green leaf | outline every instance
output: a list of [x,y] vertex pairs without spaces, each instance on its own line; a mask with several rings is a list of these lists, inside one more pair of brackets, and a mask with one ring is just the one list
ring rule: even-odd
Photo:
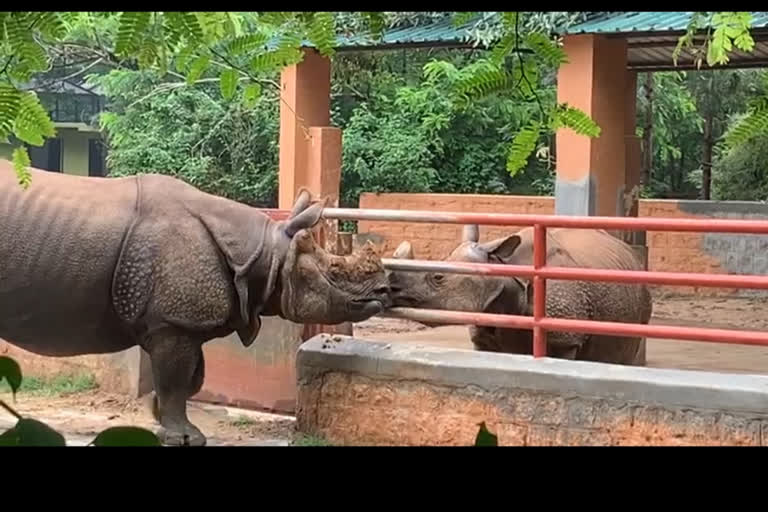
[[195,83],[205,71],[208,67],[210,63],[211,58],[208,54],[204,54],[197,57],[192,63],[186,77],[187,83],[191,85]]
[[42,422],[37,420],[26,418],[21,418],[13,428],[0,435],[0,446],[66,446],[66,440],[61,434]]
[[541,132],[541,123],[538,121],[533,121],[527,126],[521,129],[514,137],[508,152],[507,161],[507,169],[511,176],[515,176],[527,163],[529,157],[534,151]]
[[472,12],[468,11],[466,12],[455,12],[453,16],[453,25],[456,27],[466,24],[472,20],[472,19],[478,15],[478,12]]
[[367,20],[371,36],[375,38],[379,38],[383,34],[386,24],[385,16],[383,12],[363,12],[362,14]]
[[250,83],[245,87],[243,95],[243,100],[244,106],[248,109],[254,108],[261,94],[262,89],[260,83]]
[[234,95],[238,84],[239,74],[235,69],[226,69],[221,73],[220,82],[220,88],[222,96],[225,100],[230,100]]
[[477,434],[474,446],[498,446],[498,437],[487,429],[485,422],[484,421],[479,424],[479,429]]
[[137,49],[138,44],[150,23],[151,16],[151,12],[138,12],[131,11],[124,12],[120,15],[118,32],[115,47],[115,54],[123,57],[127,56]]
[[21,146],[14,149],[12,155],[12,160],[19,184],[25,189],[28,188],[31,182],[31,174],[28,167],[32,164],[26,147]]
[[332,12],[314,12],[309,25],[308,36],[310,41],[318,50],[321,55],[326,56],[330,56],[334,53],[335,39],[336,34],[335,27],[335,18]]
[[598,137],[601,132],[600,127],[587,114],[580,110],[563,103],[557,107],[552,117],[551,129],[555,130],[561,127],[567,127],[579,134],[591,137]]
[[756,136],[768,133],[768,109],[761,105],[751,111],[745,116],[730,126],[725,135],[724,140],[726,148],[730,150],[744,144]]
[[229,42],[226,48],[227,53],[232,56],[237,56],[245,54],[257,48],[265,46],[268,40],[268,36],[264,33],[253,33],[237,37]]
[[20,101],[18,114],[15,120],[14,131],[15,135],[23,141],[36,146],[41,146],[45,143],[43,137],[53,137],[56,133],[55,127],[47,111],[40,102],[36,93],[28,91],[22,94]]
[[[196,14],[192,12],[179,12],[180,21],[186,30],[187,37],[192,40],[199,41],[203,39],[204,33],[202,27]],[[204,16],[210,13],[199,13]]]
[[21,98],[21,92],[13,87],[4,84],[0,84],[0,139],[4,139],[12,133],[15,120],[18,114]]
[[160,441],[153,432],[142,428],[129,426],[118,426],[109,428],[99,433],[90,444],[103,447],[108,446],[162,446]]
[[62,39],[66,33],[66,28],[63,20],[61,16],[63,13],[50,11],[46,12],[38,13],[39,18],[36,27],[42,34],[54,39]]
[[552,40],[544,34],[540,32],[532,32],[527,34],[524,39],[524,43],[526,47],[532,50],[542,63],[555,67],[557,67],[568,62],[567,56],[564,50],[560,47]]
[[514,32],[506,34],[494,47],[492,50],[490,59],[492,63],[499,65],[503,64],[506,58],[515,48],[516,43],[518,42],[518,38]]
[[20,387],[22,382],[22,372],[20,367],[14,359],[0,355],[0,382],[4,379],[8,382],[14,396]]

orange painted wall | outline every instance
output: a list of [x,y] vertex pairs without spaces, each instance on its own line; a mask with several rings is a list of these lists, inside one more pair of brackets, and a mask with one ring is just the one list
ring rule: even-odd
[[[359,208],[435,210],[440,211],[469,211],[491,213],[511,213],[554,214],[554,197],[444,194],[379,194],[367,193],[360,196]],[[461,225],[360,221],[358,225],[358,238],[372,240],[383,248],[383,255],[390,256],[401,240],[408,240],[412,243],[417,259],[443,259],[461,239]],[[647,232],[649,270],[712,273],[728,273],[724,261],[728,254],[738,251],[738,247],[727,248],[720,254],[705,250],[703,240],[704,234],[689,233]],[[639,216],[703,218],[682,210],[680,200],[640,200]],[[682,287],[663,287],[664,291],[674,293],[712,295],[734,293],[729,289]],[[519,227],[490,227],[481,227],[481,239],[486,240],[516,231]],[[726,211],[728,207],[725,202],[721,216],[730,217],[737,215]]]

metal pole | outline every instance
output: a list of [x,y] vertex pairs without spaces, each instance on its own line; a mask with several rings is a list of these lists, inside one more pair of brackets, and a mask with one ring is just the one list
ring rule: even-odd
[[324,218],[343,220],[367,220],[428,223],[476,224],[485,225],[526,226],[540,224],[546,227],[556,227],[580,229],[631,230],[658,231],[711,232],[753,234],[768,234],[768,222],[764,221],[721,219],[681,219],[638,217],[569,216],[555,215],[505,214],[449,212],[410,210],[327,208],[322,213]]
[[[534,311],[533,344],[533,353],[534,357],[545,357],[547,353],[546,336],[546,332],[540,323],[546,317],[546,282],[545,278],[539,275],[535,275],[533,279]],[[534,269],[537,272],[545,266],[547,249],[546,244],[546,227],[537,223],[534,227],[534,249],[533,253]]]

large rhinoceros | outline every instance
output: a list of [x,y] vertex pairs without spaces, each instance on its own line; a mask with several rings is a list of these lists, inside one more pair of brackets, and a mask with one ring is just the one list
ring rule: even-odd
[[[518,278],[488,277],[430,272],[397,272],[389,272],[393,306],[532,316],[533,311],[532,288],[529,280]],[[552,317],[647,324],[652,312],[651,296],[645,285],[581,281],[547,280],[546,314]],[[643,270],[640,261],[627,244],[603,230],[547,229],[547,264],[553,266],[635,270]],[[602,336],[565,332],[549,331],[547,335],[547,354],[551,357],[635,365],[641,338]],[[515,234],[479,244],[478,226],[465,226],[462,243],[453,250],[445,261],[523,265],[531,265],[533,260],[533,228],[525,228]],[[532,331],[527,329],[508,329],[470,325],[471,340],[477,350],[524,354],[532,354]],[[393,258],[414,259],[411,243],[404,241],[395,251]]]
[[139,345],[150,355],[155,389],[154,407],[164,444],[205,445],[206,437],[187,419],[186,400],[200,390],[204,379],[203,343],[236,332],[244,345],[249,346],[260,331],[260,315],[277,316],[299,323],[332,324],[363,321],[390,306],[387,277],[372,244],[347,257],[331,255],[315,244],[309,229],[320,220],[324,203],[312,202],[306,190],[299,194],[288,220],[277,222],[255,208],[203,192],[171,176],[152,174],[121,178],[82,177],[31,169],[32,185],[25,191],[17,182],[11,163],[0,159],[0,338],[31,352],[48,356],[65,356],[112,353]]

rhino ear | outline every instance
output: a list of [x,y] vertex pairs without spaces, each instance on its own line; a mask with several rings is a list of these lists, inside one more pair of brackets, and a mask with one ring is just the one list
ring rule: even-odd
[[480,244],[478,246],[491,257],[504,263],[508,262],[521,242],[521,238],[517,235],[513,235],[501,238]]
[[403,241],[396,249],[393,254],[393,259],[414,259],[414,255],[413,250],[411,244],[407,241]]
[[318,202],[306,208],[300,213],[288,220],[284,228],[286,235],[292,238],[295,234],[303,229],[309,229],[316,225],[319,221],[322,215],[323,210],[325,206],[325,202]]
[[291,219],[295,217],[306,209],[310,205],[311,201],[311,195],[308,189],[304,188],[301,188],[296,198],[290,214]]
[[478,225],[474,224],[472,225],[465,225],[463,229],[462,238],[464,242],[479,242],[479,229]]

